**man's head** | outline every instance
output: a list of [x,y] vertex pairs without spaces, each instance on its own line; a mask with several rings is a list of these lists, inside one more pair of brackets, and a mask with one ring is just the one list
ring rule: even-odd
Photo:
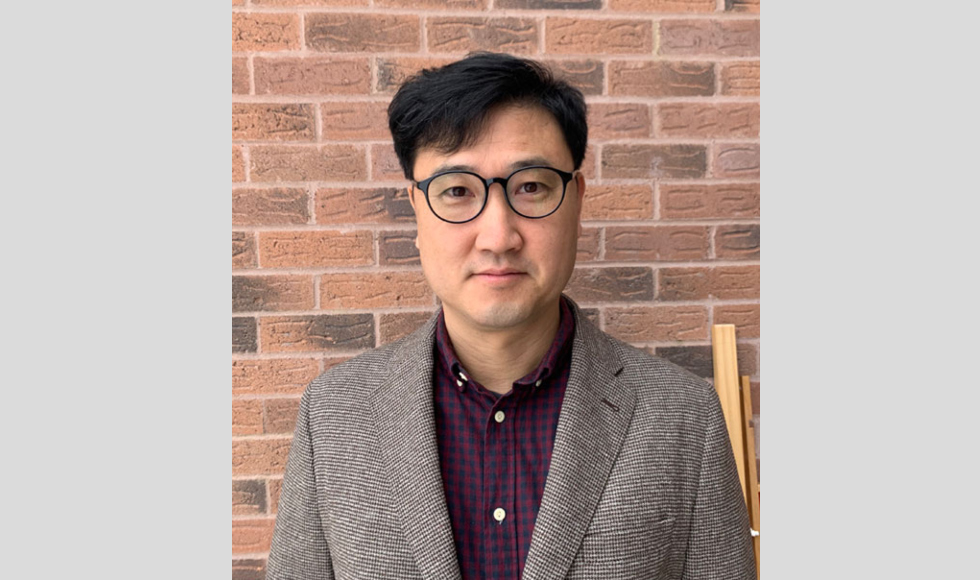
[[558,298],[574,268],[585,182],[579,170],[585,152],[587,131],[584,100],[580,92],[564,82],[554,80],[549,72],[538,64],[504,55],[478,54],[438,69],[425,71],[406,81],[389,106],[389,122],[403,171],[412,182],[410,198],[418,224],[417,244],[425,277],[443,304],[447,325],[487,331],[515,329],[531,330],[557,320]]
[[575,170],[579,169],[585,154],[587,143],[586,105],[582,93],[564,81],[555,79],[548,69],[533,61],[499,53],[475,53],[461,60],[436,69],[426,69],[406,81],[399,89],[388,108],[389,126],[398,158],[406,179],[420,178],[412,172],[416,156],[420,149],[429,148],[449,153],[470,144],[480,133],[491,111],[507,105],[538,106],[549,112],[560,128],[572,157]]

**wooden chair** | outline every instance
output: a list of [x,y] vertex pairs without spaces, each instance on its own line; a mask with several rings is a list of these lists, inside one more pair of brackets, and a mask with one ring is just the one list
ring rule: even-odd
[[720,400],[733,449],[744,499],[748,510],[757,570],[757,574],[760,567],[760,536],[759,507],[760,497],[758,475],[757,475],[750,380],[748,376],[739,376],[737,364],[735,326],[731,324],[718,324],[712,326],[712,343],[714,374],[714,385]]

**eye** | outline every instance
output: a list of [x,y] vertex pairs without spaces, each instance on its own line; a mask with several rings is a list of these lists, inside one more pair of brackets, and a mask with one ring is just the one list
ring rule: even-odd
[[540,183],[531,181],[522,184],[518,187],[517,194],[533,194],[540,193],[543,189],[544,185]]
[[446,189],[439,193],[440,197],[454,199],[458,199],[471,196],[473,195],[471,191],[465,187],[461,186],[454,186]]

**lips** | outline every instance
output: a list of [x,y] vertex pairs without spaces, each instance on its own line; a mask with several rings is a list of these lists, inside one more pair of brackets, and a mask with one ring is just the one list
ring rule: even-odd
[[498,288],[509,287],[523,279],[527,275],[526,271],[513,268],[490,268],[474,272],[472,278],[491,288]]
[[504,268],[506,269],[491,269],[480,271],[475,273],[475,275],[484,276],[498,277],[503,276],[508,276],[519,275],[524,274],[524,272],[516,269]]

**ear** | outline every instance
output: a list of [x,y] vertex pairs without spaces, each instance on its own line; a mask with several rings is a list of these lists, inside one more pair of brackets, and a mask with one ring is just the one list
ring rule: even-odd
[[[410,183],[406,191],[407,191],[410,203],[416,216],[416,227],[418,227],[418,213],[414,198],[415,187]],[[418,237],[417,232],[413,241],[416,248],[419,249]]]
[[581,215],[584,199],[584,194],[586,188],[584,174],[579,170],[575,175],[576,188],[577,192],[576,194],[578,203],[578,236],[581,237],[583,233],[583,229]]
[[413,209],[417,213],[414,199],[414,195],[415,187],[410,183],[406,189],[409,199],[411,205]]

